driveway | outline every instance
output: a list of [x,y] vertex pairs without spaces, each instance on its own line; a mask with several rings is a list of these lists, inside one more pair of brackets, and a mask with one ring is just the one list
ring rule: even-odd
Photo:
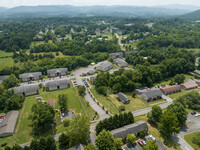
[[189,123],[189,125],[184,127],[180,129],[180,133],[176,135],[172,135],[172,137],[178,144],[182,149],[183,150],[193,150],[193,149],[184,139],[184,135],[188,134],[192,132],[200,130],[200,116],[198,117],[193,116],[195,115],[188,114],[187,123]]

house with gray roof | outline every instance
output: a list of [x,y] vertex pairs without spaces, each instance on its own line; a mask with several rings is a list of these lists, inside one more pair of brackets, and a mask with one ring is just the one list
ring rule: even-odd
[[90,77],[90,80],[93,85],[95,84],[95,80],[97,76],[98,75],[94,75]]
[[144,100],[148,102],[152,101],[153,100],[161,99],[162,97],[162,93],[159,88],[149,89],[149,88],[141,94],[140,97]]
[[17,87],[12,88],[16,94],[21,94],[25,96],[27,96],[34,95],[39,93],[39,84],[27,84]]
[[101,63],[98,67],[97,65],[97,70],[101,71],[105,71],[104,72],[109,70],[113,68],[113,64],[110,62],[103,62],[105,63]]
[[58,79],[56,80],[52,80],[48,81],[45,83],[45,87],[46,91],[51,91],[55,90],[64,89],[70,88],[70,79]]
[[19,75],[19,78],[21,82],[25,82],[29,81],[40,80],[42,77],[42,73],[40,72],[33,72],[31,73],[24,73]]
[[127,135],[130,134],[135,134],[137,136],[140,132],[141,130],[145,130],[146,132],[148,131],[148,127],[146,123],[143,121],[139,121],[132,124],[128,125],[125,126],[111,131],[111,135],[112,134],[114,138],[119,138],[126,139]]
[[128,67],[128,63],[124,60],[120,58],[116,58],[115,60],[114,58],[114,64],[115,64],[119,67],[121,68],[126,67]]
[[5,137],[13,135],[14,131],[18,116],[19,112],[20,111],[13,111],[15,110],[8,112],[4,117],[4,118],[0,125],[0,137]]
[[138,54],[140,52],[136,51],[126,51],[125,53],[124,51],[124,56],[125,56],[135,53],[133,54]]
[[131,103],[130,102],[129,98],[125,95],[123,93],[119,92],[117,95],[120,99],[121,102],[125,104]]
[[69,150],[84,150],[84,145],[83,144],[79,144],[77,145],[76,145],[68,149]]
[[194,70],[194,73],[198,74],[199,76],[200,74],[200,70]]
[[113,59],[118,58],[122,58],[124,56],[123,52],[118,52],[114,53],[110,53],[109,56],[110,57],[115,58]]
[[66,68],[56,68],[58,69],[53,69],[47,70],[47,73],[48,77],[54,77],[63,76],[67,75],[68,71],[68,69]]
[[96,73],[96,70],[94,69],[90,69],[92,70],[89,70],[87,74],[90,75],[92,75]]

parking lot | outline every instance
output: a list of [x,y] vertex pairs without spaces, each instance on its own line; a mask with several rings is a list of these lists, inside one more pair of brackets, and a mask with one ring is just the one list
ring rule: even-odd
[[124,148],[123,146],[123,150],[143,150],[143,148],[137,143],[130,145],[131,144],[127,144]]

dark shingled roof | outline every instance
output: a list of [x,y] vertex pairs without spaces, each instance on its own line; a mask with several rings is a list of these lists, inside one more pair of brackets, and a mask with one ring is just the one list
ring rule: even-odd
[[56,76],[57,73],[61,73],[62,76],[66,75],[68,71],[68,69],[66,68],[56,68],[58,69],[53,69],[47,70],[47,74],[50,76]]
[[25,94],[30,92],[39,90],[39,84],[25,84],[27,85],[18,86],[20,87],[15,87],[13,88],[15,93],[17,94],[21,94],[25,93]]
[[161,89],[165,92],[167,93],[179,90],[181,89],[180,85],[172,85],[174,86],[169,86],[162,88]]
[[123,103],[129,103],[130,101],[127,96],[120,92],[117,94],[117,95]]
[[143,96],[147,97],[148,98],[146,99],[151,98],[158,95],[162,96],[162,93],[159,88],[155,88],[157,89],[152,89],[148,91],[147,90],[142,93]]
[[70,84],[70,79],[59,79],[57,80],[52,80],[48,81],[45,83],[45,87],[49,87],[52,86],[52,87],[64,85]]

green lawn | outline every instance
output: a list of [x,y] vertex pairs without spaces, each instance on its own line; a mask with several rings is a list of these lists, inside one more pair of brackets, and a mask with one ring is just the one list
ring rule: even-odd
[[0,70],[1,70],[7,67],[12,67],[14,64],[14,60],[10,57],[8,58],[0,58]]
[[3,57],[8,57],[13,55],[13,53],[11,52],[7,52],[0,50],[0,58]]
[[195,48],[193,49],[187,49],[185,50],[192,51],[200,51],[200,49]]
[[166,138],[164,139],[163,137],[158,130],[156,126],[149,124],[147,121],[148,120],[147,115],[143,115],[135,117],[135,122],[141,120],[145,121],[146,122],[147,122],[148,128],[149,133],[154,136],[157,140],[159,140],[163,143],[165,139],[167,142],[168,143],[166,147],[168,150],[181,150],[181,149],[172,138],[168,138],[166,139]]
[[[198,135],[196,134],[199,133],[200,133],[200,129],[199,131],[193,132],[184,136],[184,138],[195,150],[199,150],[200,149],[200,145],[198,145],[194,143],[193,144],[192,138]],[[199,138],[199,140],[200,140],[200,139]]]
[[113,36],[111,32],[105,32],[107,33],[103,33],[102,36],[107,36],[109,40],[113,38]]
[[115,64],[114,64],[112,69],[119,69],[119,67]]
[[[161,82],[154,84],[154,86],[160,86],[164,84],[165,85],[169,85],[170,81],[172,78],[168,78],[170,79],[167,79]],[[186,74],[184,74],[185,78],[185,82],[189,79],[194,78],[194,76]]]
[[[82,108],[82,106],[76,93],[75,88],[70,88],[68,89],[50,92],[42,92],[38,95],[27,97],[26,98],[24,112],[22,116],[21,122],[19,128],[17,136],[16,143],[19,144],[25,143],[31,141],[31,139],[34,137],[31,134],[32,128],[28,126],[31,122],[28,118],[31,113],[31,108],[33,105],[33,104],[37,103],[35,98],[39,96],[41,96],[44,101],[48,100],[49,99],[54,99],[55,101],[55,107],[58,108],[57,98],[59,94],[67,94],[68,96],[68,105],[70,110],[75,110],[76,113],[80,113],[83,115],[86,115],[92,120],[92,118],[95,114],[95,112],[92,108],[87,106],[87,101],[86,103],[85,99],[81,98],[80,99],[83,105],[83,106]],[[57,125],[55,130],[56,134],[59,133],[66,131],[62,124],[59,117],[58,118],[59,113],[56,113],[57,119]],[[44,136],[51,134],[52,134],[52,129],[51,129],[45,133],[42,133],[43,137]],[[86,113],[86,114],[85,113],[83,108],[84,106]]]
[[190,91],[195,91],[200,92],[200,90],[198,87],[197,89],[189,90],[183,90],[180,92],[169,95],[170,98],[175,99],[186,94],[192,92]]
[[33,41],[35,42],[31,42],[30,47],[30,48],[34,48],[32,47],[37,46],[45,43],[45,41]]

